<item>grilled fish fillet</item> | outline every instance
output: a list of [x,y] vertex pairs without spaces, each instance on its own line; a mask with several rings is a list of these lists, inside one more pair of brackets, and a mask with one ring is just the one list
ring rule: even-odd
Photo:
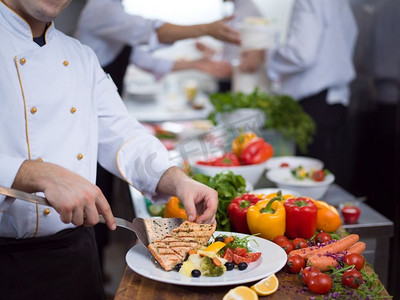
[[207,243],[214,232],[216,228],[216,224],[201,224],[185,221],[178,227],[171,231],[171,233],[166,235],[160,240],[155,241],[147,246],[152,254],[166,271],[170,271],[179,263],[184,261],[189,251],[193,249],[199,249]]

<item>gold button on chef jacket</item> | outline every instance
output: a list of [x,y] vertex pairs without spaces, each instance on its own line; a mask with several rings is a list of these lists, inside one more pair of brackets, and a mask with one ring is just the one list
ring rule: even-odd
[[[42,47],[33,42],[30,28],[24,20],[0,2],[0,41],[8,41],[0,46],[0,99],[2,106],[0,113],[0,185],[10,188],[21,165],[25,160],[41,158],[46,162],[57,164],[79,174],[94,183],[96,174],[96,165],[97,161],[108,170],[132,184],[146,195],[156,200],[166,195],[155,194],[155,189],[162,174],[166,169],[174,165],[169,159],[168,153],[159,141],[148,133],[134,118],[129,115],[111,80],[109,80],[99,65],[97,59],[92,50],[55,29],[52,22],[45,35],[46,46]],[[71,224],[64,224],[56,211],[46,214],[47,207],[33,204],[17,199],[4,211],[0,212],[0,237],[25,238],[51,235],[63,229],[75,227]],[[27,113],[33,105],[37,110],[36,114]],[[71,113],[71,107],[76,107],[80,113]],[[68,61],[68,68],[64,65],[63,61]],[[4,200],[4,196],[0,196],[0,203]],[[26,63],[19,63],[23,57]],[[78,154],[82,155],[82,159],[77,159]]]

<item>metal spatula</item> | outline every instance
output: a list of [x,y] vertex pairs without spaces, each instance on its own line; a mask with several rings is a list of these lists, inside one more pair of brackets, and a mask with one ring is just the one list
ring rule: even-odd
[[[116,226],[122,227],[135,232],[139,240],[147,247],[150,243],[163,237],[184,222],[184,220],[180,218],[135,218],[132,223],[127,220],[115,217]],[[0,193],[9,197],[15,198],[42,205],[51,206],[51,205],[46,198],[17,190],[0,186]],[[99,220],[101,223],[105,223],[103,216],[99,214]]]

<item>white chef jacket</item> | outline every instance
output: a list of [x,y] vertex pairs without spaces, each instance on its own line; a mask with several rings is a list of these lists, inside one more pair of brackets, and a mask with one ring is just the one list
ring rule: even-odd
[[[0,50],[0,135],[0,185],[11,187],[17,173],[24,160],[41,160],[59,165],[77,173],[94,183],[96,178],[96,165],[97,161],[110,172],[126,180],[150,197],[154,199],[165,195],[156,195],[155,190],[161,175],[168,168],[174,165],[169,159],[168,153],[160,142],[146,131],[127,111],[114,85],[101,68],[93,51],[76,40],[56,30],[52,22],[45,33],[46,46],[40,47],[33,41],[31,30],[27,22],[0,1],[0,39],[2,43]],[[53,208],[47,215],[46,206],[32,204],[18,199],[6,210],[0,212],[0,237],[25,238],[37,236],[47,236],[74,225],[61,222],[59,215]],[[0,196],[0,203],[4,201],[5,196]]]
[[[228,24],[239,31],[240,24],[244,22],[247,17],[262,17],[262,15],[256,4],[251,0],[235,0],[234,3],[234,13],[233,11],[234,19]],[[230,61],[240,58],[239,51],[239,46],[229,43],[224,43],[223,45],[222,56],[223,60]]]
[[328,88],[327,99],[328,104],[341,103],[348,106],[350,94],[349,83],[355,78],[355,72],[352,60],[357,34],[357,26],[349,4],[347,0],[295,0],[287,39],[286,43],[270,53],[267,68],[269,77],[273,80],[282,82],[282,92],[289,95],[298,100],[318,93]]
[[[151,51],[164,45],[159,43],[156,30],[165,23],[158,20],[147,19],[140,16],[129,14],[125,11],[120,0],[88,0],[79,18],[75,35],[82,43],[87,45],[93,49],[98,57],[100,64],[104,67],[113,61],[127,44],[134,47],[130,58],[130,62],[142,68],[152,72],[159,78],[169,72],[173,68],[174,60],[152,57]],[[140,49],[139,45],[143,45],[147,43],[150,47],[149,51]]]

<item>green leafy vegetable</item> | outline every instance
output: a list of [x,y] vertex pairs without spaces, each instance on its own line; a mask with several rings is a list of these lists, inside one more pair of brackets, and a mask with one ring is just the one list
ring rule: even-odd
[[289,96],[285,95],[280,95],[276,96],[258,92],[256,88],[252,94],[245,94],[240,92],[236,93],[217,93],[211,95],[210,100],[214,107],[214,111],[209,115],[209,119],[216,124],[216,116],[220,113],[231,112],[239,108],[247,108],[260,109],[266,116],[266,120],[265,129],[273,129],[281,133],[285,136],[294,140],[302,152],[306,152],[307,147],[312,141],[315,130],[315,124],[311,117],[303,110],[299,103]]
[[240,175],[236,175],[230,171],[226,171],[219,173],[212,177],[202,174],[198,174],[194,175],[193,179],[206,185],[214,189],[218,192],[218,206],[216,216],[217,226],[217,230],[224,231],[230,231],[231,227],[228,216],[227,211],[227,207],[229,204],[236,196],[245,192],[246,182],[244,178]]

